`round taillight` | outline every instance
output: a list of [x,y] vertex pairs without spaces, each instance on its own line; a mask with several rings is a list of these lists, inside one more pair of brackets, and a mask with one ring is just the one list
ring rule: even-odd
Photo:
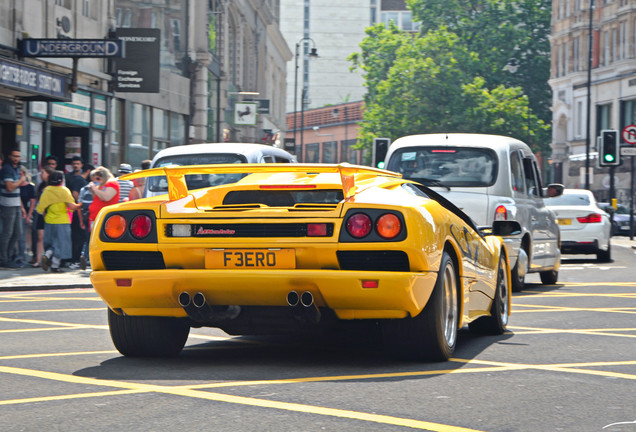
[[505,206],[503,205],[499,205],[495,210],[494,220],[497,221],[504,221],[508,219],[507,210]]
[[106,221],[104,225],[104,231],[107,236],[112,239],[117,239],[121,237],[124,233],[126,229],[127,224],[125,218],[120,215],[116,214],[109,217]]
[[369,216],[363,213],[356,213],[347,219],[346,228],[347,232],[352,236],[356,238],[362,238],[366,236],[370,233],[372,228],[372,224],[371,220]]
[[132,219],[130,227],[130,231],[133,236],[137,239],[142,239],[149,235],[152,229],[152,222],[151,218],[146,215],[137,215]]
[[379,218],[376,223],[376,228],[377,232],[382,238],[387,239],[391,239],[396,237],[400,233],[401,229],[401,223],[399,219],[396,215],[390,213],[386,213]]

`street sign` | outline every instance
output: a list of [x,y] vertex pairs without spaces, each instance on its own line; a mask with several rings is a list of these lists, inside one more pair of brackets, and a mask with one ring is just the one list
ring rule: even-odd
[[86,57],[124,57],[124,43],[120,40],[96,39],[38,39],[28,38],[20,41],[19,46],[19,52],[21,57],[75,57],[79,58]]
[[628,144],[632,145],[636,144],[636,125],[627,125],[622,131],[622,137],[624,142]]
[[621,156],[636,156],[636,147],[621,147],[621,151],[620,152]]

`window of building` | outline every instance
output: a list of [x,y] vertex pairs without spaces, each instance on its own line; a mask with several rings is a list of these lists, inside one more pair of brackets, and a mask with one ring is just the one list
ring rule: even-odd
[[90,1],[88,0],[83,0],[82,5],[82,15],[86,17],[91,17],[90,12]]
[[605,31],[604,33],[603,31],[603,41],[604,45],[603,52],[603,60],[602,65],[604,66],[609,65],[610,61],[610,46],[609,31]]
[[580,70],[581,70],[580,63],[581,55],[580,51],[581,47],[580,42],[580,37],[576,37],[573,41],[573,71],[576,72]]
[[584,130],[583,130],[585,122],[584,119],[584,107],[582,101],[577,101],[576,107],[576,111],[575,138],[579,139],[584,136]]
[[388,28],[389,22],[393,21],[396,26],[401,30],[406,31],[417,31],[421,28],[421,23],[412,21],[412,12],[405,10],[403,11],[383,11],[381,14],[381,21]]
[[596,111],[597,111],[596,134],[593,136],[600,136],[600,131],[604,129],[610,129],[611,123],[611,104],[607,104],[603,105],[598,105]]
[[170,146],[181,145],[185,144],[185,121],[183,115],[176,113],[170,113]]
[[309,163],[319,163],[320,154],[320,145],[321,144],[317,143],[306,144],[306,157],[304,162]]
[[619,38],[620,42],[619,43],[619,51],[618,60],[622,60],[627,58],[627,23],[628,22],[624,21],[619,24],[619,34],[620,32]]
[[157,108],[152,108],[153,122],[153,135],[152,156],[156,155],[159,151],[168,147],[170,143],[169,126],[169,117],[168,112]]
[[337,163],[337,141],[332,141],[323,143],[323,152],[322,163]]

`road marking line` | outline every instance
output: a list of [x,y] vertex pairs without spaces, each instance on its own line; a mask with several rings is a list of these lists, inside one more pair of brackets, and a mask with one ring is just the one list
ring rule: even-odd
[[4,311],[0,311],[0,314],[11,314],[34,313],[45,313],[56,312],[54,313],[63,312],[76,312],[99,311],[106,311],[105,306],[100,308],[90,308],[56,309],[43,309],[39,310],[37,309],[26,310]]
[[[473,429],[440,424],[418,420],[332,408],[246,397],[201,391],[188,388],[152,385],[110,380],[104,380],[68,375],[52,372],[46,372],[12,367],[0,366],[0,372],[46,379],[78,384],[86,384],[111,387],[119,387],[135,393],[146,392],[153,392],[244,405],[328,416],[332,417],[347,418],[376,423],[402,426],[419,429],[442,432],[478,432]],[[24,399],[0,401],[0,405],[8,405],[12,403],[25,403]],[[42,401],[42,398],[33,398],[32,401]],[[101,392],[112,396],[115,392]],[[91,397],[95,394],[83,393],[87,397]],[[70,394],[58,398],[70,398]]]
[[114,396],[132,394],[147,393],[147,391],[139,390],[114,390],[116,391],[87,393],[82,393],[67,395],[62,395],[43,397],[39,397],[8,400],[0,400],[0,406],[5,405],[32,403],[65,400],[85,398],[96,397]]
[[105,354],[115,354],[118,352],[115,350],[106,350],[102,351],[94,351],[76,352],[54,353],[27,354],[20,355],[0,356],[0,360],[14,360],[18,359],[39,358],[61,357],[70,356],[92,355]]
[[58,322],[54,321],[42,320],[27,319],[11,318],[0,317],[0,322],[7,322],[20,323],[35,324],[57,326],[65,327],[82,328],[98,328],[102,329],[109,327],[106,325],[97,325],[81,324]]

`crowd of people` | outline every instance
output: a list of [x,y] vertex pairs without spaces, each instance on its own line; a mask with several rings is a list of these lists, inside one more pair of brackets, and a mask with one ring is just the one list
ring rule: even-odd
[[[18,269],[30,266],[57,273],[63,272],[62,268],[85,269],[89,267],[88,243],[93,222],[100,210],[106,206],[143,197],[143,180],[134,182],[118,178],[108,169],[102,166],[96,167],[83,161],[79,155],[71,158],[71,171],[66,173],[58,168],[58,159],[52,155],[47,156],[34,180],[25,167],[20,165],[21,153],[17,148],[9,152],[6,162],[0,153],[0,261],[0,268]],[[122,163],[119,167],[118,176],[133,172],[130,164]],[[150,167],[150,160],[144,160],[141,165],[142,170]]]

